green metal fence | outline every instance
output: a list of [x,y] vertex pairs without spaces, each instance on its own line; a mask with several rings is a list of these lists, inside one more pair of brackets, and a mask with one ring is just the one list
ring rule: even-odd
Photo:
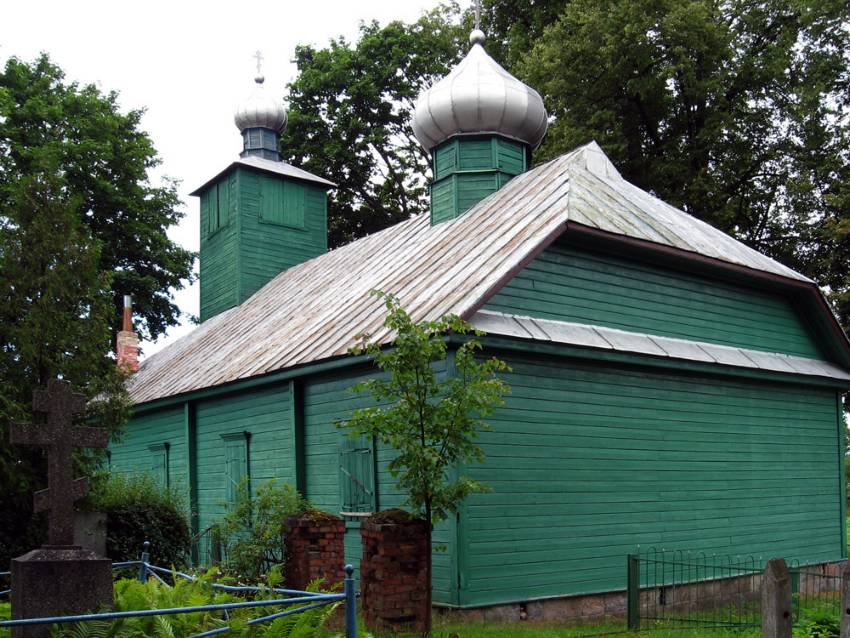
[[753,557],[715,556],[678,550],[670,551],[651,549],[628,556],[628,623],[630,629],[638,629],[646,622],[670,625],[710,625],[742,628],[759,626],[761,622],[760,591],[763,560]]
[[[761,625],[761,583],[766,560],[761,557],[750,556],[710,555],[679,550],[673,551],[650,548],[628,556],[628,627],[634,631],[648,625],[669,627],[684,626],[709,626],[733,628],[757,627]],[[832,619],[837,622],[841,611],[841,573],[837,564],[801,566],[793,561],[788,567],[791,580],[793,625],[802,626],[816,619]]]

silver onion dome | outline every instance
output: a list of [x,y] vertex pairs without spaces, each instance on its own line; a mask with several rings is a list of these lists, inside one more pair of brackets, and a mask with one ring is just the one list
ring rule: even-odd
[[287,121],[287,112],[283,105],[277,102],[266,94],[263,86],[264,78],[261,74],[255,77],[256,86],[249,98],[237,107],[234,116],[234,122],[241,132],[251,128],[267,128],[279,133],[285,128]]
[[523,142],[533,149],[539,145],[547,131],[548,118],[541,96],[533,89],[520,81],[505,70],[488,55],[482,46],[485,39],[484,33],[476,28],[470,35],[471,49],[464,59],[445,77],[421,94],[417,101],[412,122],[413,132],[422,146],[429,151],[451,137],[461,134],[497,134]]

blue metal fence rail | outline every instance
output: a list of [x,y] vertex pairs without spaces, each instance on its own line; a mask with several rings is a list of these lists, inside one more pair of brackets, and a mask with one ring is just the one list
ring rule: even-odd
[[[286,598],[205,605],[201,606],[71,615],[0,621],[0,627],[6,627],[102,620],[115,620],[125,618],[211,611],[223,611],[226,615],[228,610],[256,607],[303,605],[299,607],[252,619],[246,623],[251,626],[339,602],[345,603],[345,638],[356,638],[356,600],[358,596],[353,575],[354,569],[352,565],[345,565],[344,591],[340,594],[317,593],[299,590],[250,586],[236,586],[208,583],[214,589],[235,593],[258,592],[268,592],[291,596]],[[149,543],[145,542],[140,560],[112,563],[112,570],[139,567],[137,579],[146,583],[149,577],[153,577],[165,585],[169,586],[159,573],[196,581],[195,576],[150,564]],[[188,638],[203,638],[229,632],[232,627],[224,626],[194,635]],[[10,572],[0,572],[0,577],[10,577]],[[10,593],[12,589],[0,590],[0,595]]]

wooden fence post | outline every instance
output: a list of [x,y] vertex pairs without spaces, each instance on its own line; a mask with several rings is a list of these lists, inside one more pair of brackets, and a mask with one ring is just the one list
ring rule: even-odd
[[792,600],[790,574],[785,559],[770,559],[765,568],[761,584],[762,620],[762,638],[792,638]]
[[840,638],[850,638],[850,561],[846,561],[841,573],[841,595]]

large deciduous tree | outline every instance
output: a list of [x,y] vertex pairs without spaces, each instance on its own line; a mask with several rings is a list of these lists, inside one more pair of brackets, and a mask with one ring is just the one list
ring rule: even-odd
[[[45,459],[42,449],[9,445],[8,426],[13,421],[33,422],[31,406],[33,391],[53,378],[64,378],[93,401],[88,412],[115,434],[127,415],[127,399],[111,356],[121,294],[132,293],[140,316],[136,327],[155,338],[178,320],[179,312],[171,300],[171,288],[178,288],[190,277],[193,255],[172,243],[166,236],[166,228],[181,218],[173,183],[160,188],[149,185],[147,171],[159,161],[148,135],[138,129],[141,112],[120,113],[115,93],[103,94],[94,87],[65,83],[61,71],[44,55],[31,64],[11,58],[0,75],[0,486],[0,565],[38,543],[43,529],[32,513],[32,491],[44,487]],[[79,456],[81,470],[89,457]]]
[[850,70],[850,5],[840,0],[572,0],[518,61],[517,73],[540,91],[554,120],[537,160],[546,160],[595,138],[628,180],[815,279],[827,289],[846,329],[850,324]]
[[298,46],[295,53],[298,75],[289,88],[289,123],[282,139],[281,150],[286,160],[333,181],[339,186],[330,193],[328,209],[329,243],[334,247],[386,227],[427,209],[427,155],[414,138],[410,122],[415,100],[422,89],[447,72],[463,52],[461,41],[466,36],[457,25],[457,6],[445,6],[426,14],[413,24],[394,22],[382,27],[375,22],[361,25],[359,40],[353,45],[341,38],[330,42],[326,49]]
[[41,171],[45,154],[49,154],[61,178],[61,192],[74,197],[80,220],[100,247],[99,270],[112,274],[113,330],[119,327],[123,294],[133,294],[138,328],[146,338],[155,338],[180,320],[180,312],[173,301],[172,290],[181,289],[191,278],[194,255],[167,238],[166,229],[184,217],[173,181],[157,187],[149,183],[148,172],[161,163],[150,138],[139,126],[143,110],[120,111],[116,92],[103,93],[96,86],[65,82],[64,73],[43,54],[31,64],[11,57],[0,74],[0,205],[10,207],[18,184],[28,176]]

